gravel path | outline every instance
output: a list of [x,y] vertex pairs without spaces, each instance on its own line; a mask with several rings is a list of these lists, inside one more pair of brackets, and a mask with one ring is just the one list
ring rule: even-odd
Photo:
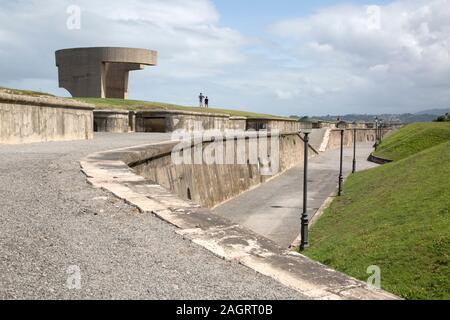
[[[89,186],[79,168],[79,159],[92,152],[136,145],[169,139],[167,134],[97,134],[93,141],[56,142],[0,147],[0,299],[76,299],[138,299],[303,299],[298,293],[243,266],[221,260],[202,248],[191,243],[175,233],[175,228],[149,214],[143,214],[107,193]],[[68,289],[67,280],[76,279],[77,267],[81,275],[81,289]],[[71,281],[72,287],[77,287],[77,281]]]

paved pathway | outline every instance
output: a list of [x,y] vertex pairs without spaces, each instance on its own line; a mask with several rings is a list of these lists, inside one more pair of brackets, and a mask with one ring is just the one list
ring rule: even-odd
[[[56,142],[9,146],[0,146],[0,299],[36,299],[40,298],[59,299],[75,298],[156,299],[303,299],[300,294],[243,266],[221,260],[209,252],[176,234],[174,227],[149,214],[140,214],[135,209],[105,192],[88,186],[79,166],[79,159],[93,152],[154,142],[169,139],[167,134],[97,134],[93,141]],[[81,288],[69,290],[66,284],[68,277],[80,267],[81,275]]]
[[[231,219],[272,240],[285,247],[289,246],[299,234],[300,226],[300,217],[302,208],[303,176],[303,166],[297,166],[277,177],[215,208],[214,212],[224,217]],[[308,211],[313,214],[333,192],[337,186],[339,167],[339,149],[327,151],[309,160],[309,178]],[[368,144],[359,144],[357,150],[357,169],[361,170],[376,166],[376,165],[366,160],[372,150],[372,146]],[[347,176],[352,170],[352,148],[344,148],[344,172]]]

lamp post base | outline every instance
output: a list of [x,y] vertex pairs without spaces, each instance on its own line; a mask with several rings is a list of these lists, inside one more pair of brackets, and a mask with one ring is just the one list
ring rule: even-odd
[[303,250],[309,247],[308,236],[309,222],[308,215],[305,213],[303,213],[301,219],[301,237],[300,250]]

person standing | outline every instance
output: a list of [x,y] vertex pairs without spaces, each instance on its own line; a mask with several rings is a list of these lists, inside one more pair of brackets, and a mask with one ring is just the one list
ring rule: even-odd
[[209,100],[208,96],[206,96],[205,101],[205,107],[208,108],[209,106]]
[[199,98],[200,107],[203,107],[203,103],[204,97],[202,93],[200,93]]

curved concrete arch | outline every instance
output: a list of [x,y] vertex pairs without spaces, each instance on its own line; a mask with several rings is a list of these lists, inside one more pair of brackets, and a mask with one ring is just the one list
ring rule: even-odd
[[145,65],[152,66],[157,66],[157,52],[153,50],[135,48],[113,47],[89,47],[85,48],[72,48],[59,50],[55,52],[56,64],[58,68],[59,86],[69,91],[73,97],[84,97],[117,98],[126,99],[128,96],[128,81],[129,71],[138,70],[142,70]]

